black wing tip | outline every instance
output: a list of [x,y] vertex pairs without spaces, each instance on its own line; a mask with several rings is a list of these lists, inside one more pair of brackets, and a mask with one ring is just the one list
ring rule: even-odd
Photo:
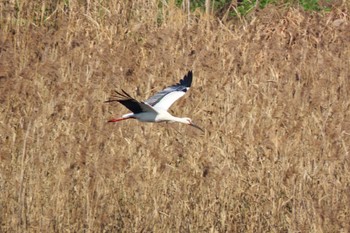
[[132,97],[125,91],[122,88],[121,91],[119,91],[115,90],[115,95],[111,97],[112,98],[103,102],[105,103],[118,102],[123,105],[135,114],[143,112],[143,110],[138,101]]
[[122,91],[119,91],[115,90],[116,95],[112,96],[112,98],[108,100],[104,101],[104,103],[118,102],[121,103],[119,102],[129,100],[133,100],[135,99],[131,97],[127,92],[122,89],[120,90]]
[[192,70],[189,70],[187,74],[186,76],[185,74],[185,79],[187,77],[191,79],[192,79],[193,75],[193,74]]
[[187,87],[191,87],[193,77],[193,73],[191,69],[184,77],[181,81],[180,79],[180,84],[183,85],[185,85]]

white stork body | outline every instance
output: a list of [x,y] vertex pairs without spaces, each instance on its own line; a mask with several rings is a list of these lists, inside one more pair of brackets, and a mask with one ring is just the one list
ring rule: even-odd
[[153,122],[157,123],[167,121],[171,122],[175,122],[188,123],[185,121],[189,118],[182,118],[176,117],[172,115],[166,111],[160,111],[155,113],[151,112],[144,112],[136,114],[132,113],[129,113],[122,116],[121,118],[117,119],[113,119],[108,122],[114,122],[133,118],[138,120],[141,122]]
[[132,112],[124,115],[120,118],[114,119],[109,120],[109,122],[116,122],[128,119],[136,119],[142,122],[162,122],[166,121],[171,122],[177,122],[187,124],[192,126],[203,131],[200,127],[194,124],[191,119],[186,117],[182,118],[173,116],[167,112],[168,108],[178,99],[184,95],[189,89],[191,85],[193,76],[190,70],[187,75],[176,84],[168,87],[143,102],[139,102],[133,98],[122,89],[122,93],[116,92],[117,94],[116,99],[111,99],[105,102],[112,102],[116,101],[122,104]]

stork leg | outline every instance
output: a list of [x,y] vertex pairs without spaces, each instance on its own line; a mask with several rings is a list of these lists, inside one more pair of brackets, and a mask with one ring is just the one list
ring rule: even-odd
[[125,120],[130,119],[129,117],[127,118],[118,118],[109,120],[108,122],[117,122]]

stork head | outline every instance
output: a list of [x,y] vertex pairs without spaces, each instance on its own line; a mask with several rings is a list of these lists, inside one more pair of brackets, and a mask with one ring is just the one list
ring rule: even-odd
[[181,118],[183,119],[183,123],[187,124],[200,130],[203,132],[205,131],[197,125],[193,123],[193,122],[190,118],[184,117],[186,118]]

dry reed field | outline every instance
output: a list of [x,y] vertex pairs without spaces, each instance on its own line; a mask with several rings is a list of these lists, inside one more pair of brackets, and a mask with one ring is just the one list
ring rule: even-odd
[[[271,6],[250,13],[247,17],[226,20],[224,16],[219,18],[197,11],[190,13],[170,3],[165,5],[158,1],[1,1],[0,33],[0,232],[350,232],[350,35],[349,4],[345,1],[334,6],[330,12],[308,12],[297,7]],[[139,100],[144,100],[163,88],[176,82],[189,71],[193,69],[194,77],[191,90],[171,107],[171,113],[177,116],[188,116],[205,129],[205,133],[183,124],[152,124],[129,120],[113,124],[106,121],[129,112],[119,103],[104,103],[116,89],[123,89]]]

